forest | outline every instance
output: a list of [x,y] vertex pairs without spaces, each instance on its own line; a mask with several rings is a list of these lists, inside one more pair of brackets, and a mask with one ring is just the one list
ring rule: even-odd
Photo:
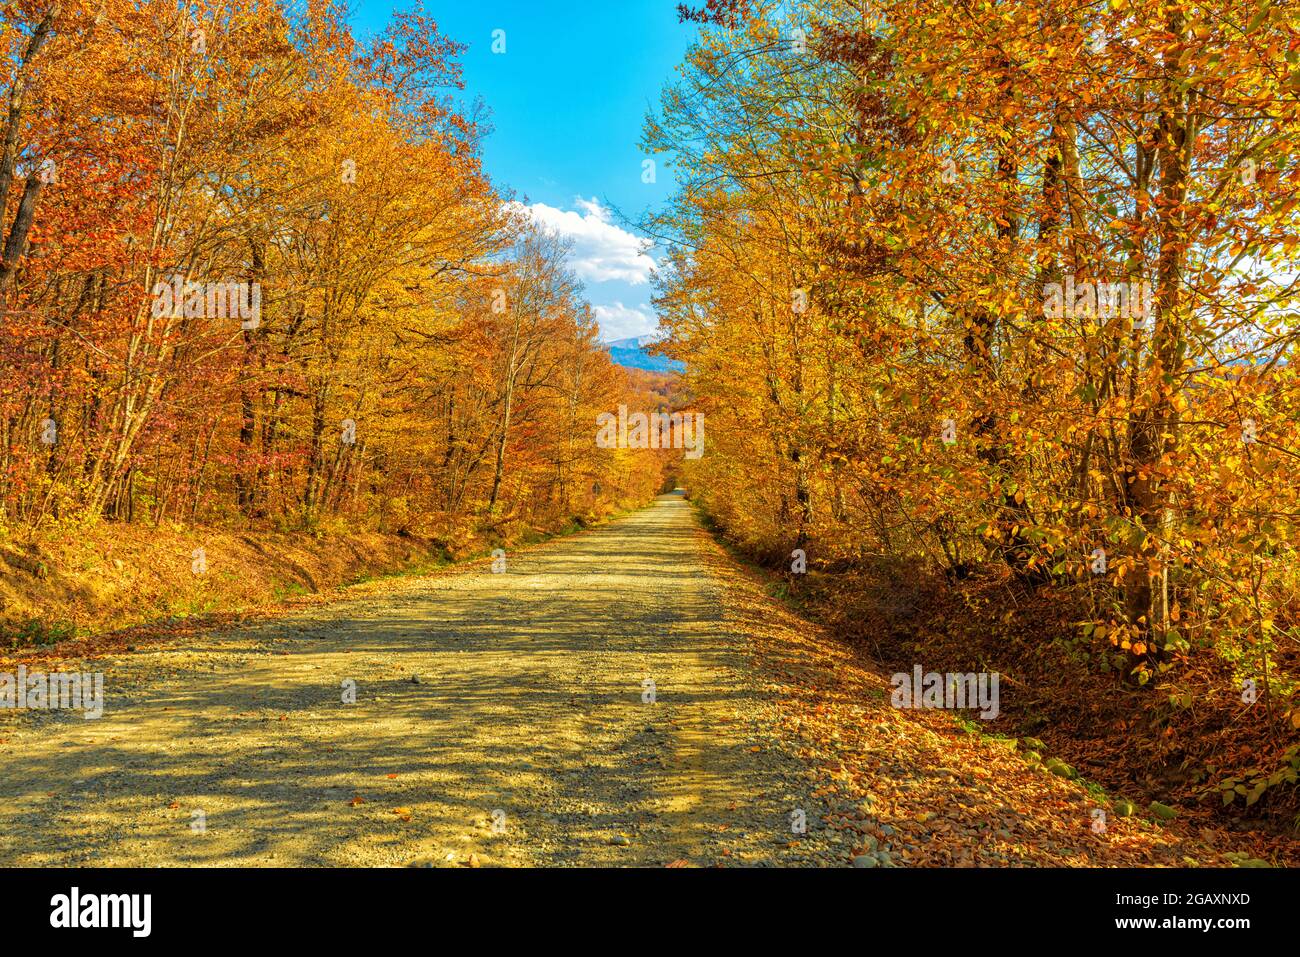
[[[665,203],[600,216],[605,235],[629,229],[653,256],[654,372],[618,365],[570,237],[539,222],[530,200],[493,172],[494,118],[462,67],[471,45],[415,2],[369,33],[334,0],[15,0],[0,7],[0,487],[0,675],[63,667],[97,683],[95,722],[125,729],[118,771],[84,765],[80,724],[0,724],[0,767],[39,752],[52,780],[108,780],[151,841],[121,843],[99,816],[36,819],[43,791],[0,782],[0,859],[40,865],[130,864],[688,866],[1255,866],[1300,864],[1300,75],[1300,6],[1280,0],[697,0],[656,14],[690,37],[683,60],[647,100],[636,151],[674,187]],[[552,68],[592,90],[598,55]],[[149,779],[133,778],[130,749],[165,757]],[[22,830],[61,835],[32,852],[4,842]],[[213,826],[208,848],[189,839],[187,812]],[[307,829],[320,800],[333,823]]]
[[494,190],[481,169],[479,119],[456,112],[446,92],[458,88],[460,50],[422,13],[399,14],[373,44],[358,45],[336,5],[314,2],[300,19],[267,2],[222,4],[204,11],[126,0],[112,3],[17,3],[5,7],[4,42],[15,64],[0,163],[0,206],[5,209],[0,346],[0,524],[17,528],[97,520],[158,525],[168,521],[312,529],[337,521],[434,536],[451,545],[490,529],[553,524],[615,504],[643,500],[658,489],[654,464],[597,452],[589,439],[593,415],[638,392],[606,355],[560,239],[530,223],[510,197]]
[[887,656],[1003,666],[1031,684],[1020,699],[1021,722],[1067,728],[1093,762],[1239,808],[1267,799],[1286,819],[1296,815],[1300,751],[1300,577],[1297,573],[1300,437],[1296,310],[1300,137],[1300,15],[1292,4],[1141,2],[814,2],[789,12],[778,4],[714,1],[683,13],[704,25],[703,39],[646,131],[646,147],[680,157],[684,186],[674,205],[650,227],[679,241],[656,300],[686,381],[709,420],[710,454],[685,469],[700,501],[731,538],[775,568],[806,554],[807,576],[790,575],[792,592]]

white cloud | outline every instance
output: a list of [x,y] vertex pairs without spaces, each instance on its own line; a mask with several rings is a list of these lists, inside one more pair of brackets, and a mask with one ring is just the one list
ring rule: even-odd
[[648,336],[652,335],[657,327],[657,320],[653,312],[644,307],[624,306],[620,301],[607,305],[593,305],[593,310],[600,326],[602,340],[609,341],[626,338]]
[[611,221],[609,211],[596,200],[575,197],[576,210],[562,210],[538,202],[525,209],[534,221],[572,241],[574,246],[569,262],[579,279],[590,282],[622,281],[634,285],[647,284],[657,264],[646,252],[652,244],[619,227]]

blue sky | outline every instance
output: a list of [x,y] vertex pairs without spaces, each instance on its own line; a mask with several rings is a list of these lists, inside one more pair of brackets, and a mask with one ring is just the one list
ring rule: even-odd
[[[696,29],[677,22],[674,0],[425,0],[424,7],[445,34],[470,45],[463,58],[466,97],[481,96],[491,113],[493,131],[484,144],[484,164],[495,185],[531,205],[534,217],[576,242],[572,263],[596,309],[605,339],[653,333],[655,325],[648,281],[654,254],[645,255],[636,236],[619,221],[619,212],[634,221],[645,208],[661,206],[674,190],[672,171],[658,161],[653,184],[643,182],[643,154],[637,147],[644,115],[657,107],[660,88],[672,78]],[[382,28],[392,10],[408,6],[398,0],[359,0],[352,22],[362,38]],[[496,30],[504,31],[505,53],[492,52]]]

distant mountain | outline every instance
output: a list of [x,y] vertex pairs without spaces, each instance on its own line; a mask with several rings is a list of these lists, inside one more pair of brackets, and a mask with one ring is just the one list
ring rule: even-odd
[[661,356],[649,354],[646,347],[657,341],[653,336],[641,336],[610,341],[604,344],[609,352],[613,362],[624,367],[664,373],[671,372],[682,373],[685,368],[683,363]]

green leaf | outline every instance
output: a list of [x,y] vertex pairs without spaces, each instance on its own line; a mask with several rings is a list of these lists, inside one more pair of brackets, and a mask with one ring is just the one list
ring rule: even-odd
[[1261,26],[1268,16],[1271,0],[1261,0],[1260,6],[1256,14],[1249,22],[1245,30],[1246,33],[1252,33]]

